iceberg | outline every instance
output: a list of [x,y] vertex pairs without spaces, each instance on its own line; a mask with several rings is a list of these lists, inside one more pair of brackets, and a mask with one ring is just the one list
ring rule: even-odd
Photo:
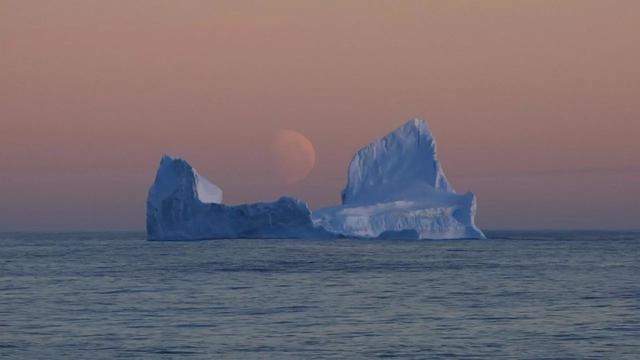
[[312,223],[310,210],[305,202],[289,197],[282,197],[275,202],[246,204],[231,206],[222,204],[222,189],[202,176],[184,160],[164,155],[161,160],[155,180],[148,193],[147,206],[147,239],[152,240],[196,240],[229,238],[326,238],[332,235]]
[[474,223],[476,208],[476,198],[473,193],[457,194],[446,177],[441,165],[436,156],[436,142],[426,122],[420,119],[411,119],[401,127],[358,151],[349,165],[347,185],[342,193],[342,205],[318,210],[312,216],[314,224],[336,234],[347,237],[384,238],[446,239],[477,239],[486,238]]
[[347,185],[343,191],[341,205],[322,209],[312,213],[305,202],[291,197],[282,197],[276,202],[244,204],[232,206],[223,204],[223,190],[201,175],[184,160],[165,155],[161,160],[154,182],[149,190],[147,202],[147,235],[149,240],[195,240],[228,238],[333,238],[426,239],[483,239],[485,235],[475,226],[476,198],[473,193],[458,194],[450,184],[436,156],[436,142],[425,120],[413,119],[402,126],[358,151],[349,165]]

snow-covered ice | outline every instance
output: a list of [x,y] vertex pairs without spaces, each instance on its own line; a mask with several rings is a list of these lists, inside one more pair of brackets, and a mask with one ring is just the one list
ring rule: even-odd
[[147,234],[149,240],[189,240],[227,238],[324,238],[332,236],[324,230],[313,226],[307,204],[294,198],[282,197],[276,202],[247,204],[229,206],[222,204],[222,190],[214,184],[202,176],[184,160],[163,156],[155,180],[149,191],[147,203]]
[[342,205],[319,210],[313,213],[313,222],[331,232],[348,237],[387,237],[402,233],[403,237],[412,236],[424,239],[484,238],[483,234],[475,225],[476,199],[474,193],[457,194],[447,179],[436,156],[436,143],[425,121],[420,119],[412,119],[396,130],[358,151],[349,165],[347,186],[342,193]]
[[457,194],[447,179],[437,158],[435,141],[425,121],[413,118],[395,131],[359,150],[349,165],[347,185],[342,193],[342,205],[319,210],[312,214],[305,202],[285,196],[274,202],[230,206],[222,204],[223,192],[219,187],[202,176],[184,160],[166,156],[162,158],[155,180],[149,191],[147,206],[147,232],[149,240],[187,240],[225,238],[317,238],[342,237],[401,239],[437,239],[484,238],[483,234],[475,225],[476,199],[473,193]]

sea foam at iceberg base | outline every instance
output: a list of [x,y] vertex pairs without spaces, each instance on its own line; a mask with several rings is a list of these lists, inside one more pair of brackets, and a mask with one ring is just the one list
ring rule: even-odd
[[358,151],[349,165],[347,186],[342,193],[342,204],[311,212],[305,202],[285,196],[272,203],[258,203],[229,206],[222,203],[223,193],[220,188],[202,176],[184,160],[166,156],[162,158],[155,180],[149,191],[147,206],[147,234],[149,240],[191,240],[229,238],[329,238],[335,237],[356,238],[417,239],[480,239],[485,237],[475,225],[476,199],[473,193],[457,194],[447,179],[437,158],[435,140],[424,120],[412,119],[396,130]]

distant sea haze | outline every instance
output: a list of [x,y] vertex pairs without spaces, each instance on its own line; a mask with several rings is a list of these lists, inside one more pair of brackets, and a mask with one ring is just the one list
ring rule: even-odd
[[453,174],[457,177],[486,177],[537,176],[556,176],[582,174],[623,174],[627,173],[631,174],[640,173],[640,165],[636,166],[616,167],[594,167],[572,168],[545,169],[539,170],[525,170],[519,171],[491,172],[465,173]]

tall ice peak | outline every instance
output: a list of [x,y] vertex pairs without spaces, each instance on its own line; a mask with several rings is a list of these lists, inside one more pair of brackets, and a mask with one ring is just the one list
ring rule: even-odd
[[219,187],[198,173],[189,163],[182,159],[173,157],[166,154],[162,156],[154,184],[150,190],[150,194],[149,198],[153,200],[165,198],[173,194],[183,197],[198,199],[201,203],[222,203],[223,197],[223,192]]
[[448,181],[436,156],[436,143],[425,120],[413,118],[397,129],[359,150],[350,163],[348,171],[348,183],[342,194],[342,204],[372,202],[380,200],[380,196],[393,196],[415,185],[428,186],[434,189],[452,193],[456,193]]

